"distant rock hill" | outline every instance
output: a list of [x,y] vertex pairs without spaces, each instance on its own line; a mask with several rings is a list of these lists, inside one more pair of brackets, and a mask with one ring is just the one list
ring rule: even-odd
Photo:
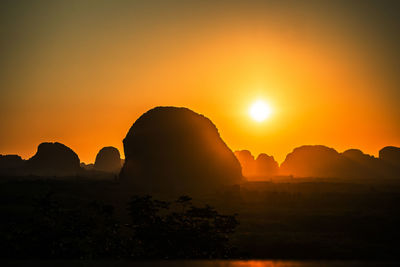
[[124,140],[125,161],[120,174],[121,180],[130,183],[135,190],[163,192],[198,192],[206,193],[222,186],[233,185],[241,182],[242,178],[240,165],[233,153],[223,141],[220,136],[216,127],[209,119],[186,108],[170,107],[156,107],[143,114],[132,126]]
[[23,167],[24,161],[20,156],[16,155],[0,155],[0,168],[3,169]]
[[275,160],[273,156],[270,156],[264,153],[260,153],[256,159],[256,167],[257,171],[260,176],[273,176],[278,174],[279,172],[279,165],[277,161]]
[[249,150],[242,150],[238,151],[233,152],[240,163],[242,168],[242,172],[243,176],[247,177],[251,176],[255,176],[255,161],[254,157]]
[[120,171],[121,167],[121,162],[120,153],[118,149],[114,147],[109,146],[107,147],[103,147],[98,153],[96,157],[94,165],[94,169],[97,170],[108,172],[117,173]]
[[341,158],[339,153],[334,149],[319,145],[314,146],[303,146],[296,148],[292,152],[287,155],[285,161],[281,165],[281,169],[280,167],[281,174],[298,176],[301,177],[333,177],[337,176],[338,172],[338,168],[341,168]]
[[120,180],[130,185],[126,187],[142,192],[182,192],[186,193],[215,191],[215,189],[241,183],[244,176],[252,180],[260,180],[285,179],[293,177],[321,178],[392,179],[400,179],[400,148],[392,146],[383,147],[379,152],[379,158],[364,153],[358,149],[349,149],[341,153],[332,148],[321,145],[307,145],[295,148],[279,167],[273,156],[262,153],[256,158],[247,150],[232,152],[221,138],[216,127],[209,119],[186,108],[168,107],[157,107],[145,113],[134,123],[123,141],[126,160],[121,160],[119,151],[114,147],[103,147],[98,153],[94,164],[81,163],[77,154],[70,148],[60,143],[41,143],[38,147],[36,154],[27,161],[16,155],[0,155],[0,175],[15,176],[33,175],[42,176],[78,176],[106,179],[117,179],[119,173]]
[[78,155],[72,150],[68,147],[60,143],[57,142],[53,143],[41,143],[38,147],[36,154],[25,163],[26,171],[30,174],[48,176],[59,176],[76,175],[80,170],[80,161]]
[[238,159],[242,167],[242,172],[245,177],[252,177],[265,178],[273,176],[278,175],[279,171],[279,164],[275,160],[273,156],[270,156],[264,153],[259,154],[256,160],[249,150],[241,150],[239,151],[235,151],[235,155]]
[[83,162],[81,162],[80,165],[81,169],[86,171],[90,171],[94,170],[94,164],[92,163],[87,164]]
[[0,155],[0,174],[5,175],[11,175],[22,174],[23,171],[25,167],[25,162],[20,156],[16,155]]
[[391,146],[386,146],[388,147],[385,147],[379,151],[379,158],[392,165],[396,167],[400,167],[400,148]]
[[287,175],[291,175],[299,177],[322,177],[355,178],[398,178],[400,173],[393,167],[387,163],[394,159],[389,152],[390,161],[368,155],[357,149],[350,149],[340,153],[333,149],[325,146],[317,145],[310,146],[309,145],[296,148],[292,152],[288,154],[285,160],[280,167],[280,174]]

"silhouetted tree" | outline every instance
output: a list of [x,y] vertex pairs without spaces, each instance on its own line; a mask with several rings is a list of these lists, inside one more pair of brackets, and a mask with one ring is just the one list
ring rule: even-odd
[[7,257],[30,258],[38,258],[42,259],[49,258],[63,259],[84,258],[118,258],[123,256],[124,250],[123,241],[120,237],[120,225],[113,217],[114,210],[112,206],[103,204],[98,202],[92,202],[87,205],[80,205],[76,207],[69,207],[62,205],[54,197],[51,192],[37,199],[34,205],[33,216],[31,221],[27,222],[20,222],[8,226],[9,235],[6,236],[8,244],[12,244],[12,247],[5,248],[8,253]]
[[35,200],[32,209],[32,215],[30,219],[1,224],[0,233],[0,256],[12,258],[27,259],[87,259],[110,258],[158,259],[163,258],[226,258],[233,255],[233,249],[229,243],[229,236],[234,230],[238,224],[235,215],[221,215],[211,206],[197,207],[191,204],[191,197],[183,196],[171,203],[163,201],[155,200],[150,196],[134,196],[128,204],[130,219],[129,223],[122,223],[115,219],[113,206],[95,201],[73,205],[61,202],[50,192]]
[[232,256],[234,252],[233,248],[229,245],[229,235],[233,233],[238,224],[235,215],[221,215],[213,208],[207,205],[203,207],[197,207],[191,204],[191,198],[186,196],[182,196],[172,203],[152,199],[152,196],[134,196],[129,204],[129,209],[132,221],[130,226],[133,230],[132,241],[132,256],[136,258],[227,258]]

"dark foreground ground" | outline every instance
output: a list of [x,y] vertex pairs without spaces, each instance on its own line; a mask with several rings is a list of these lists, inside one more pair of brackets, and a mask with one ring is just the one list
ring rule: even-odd
[[[278,183],[266,182],[258,182],[248,183],[242,186],[239,193],[235,192],[197,197],[192,201],[201,204],[210,204],[223,214],[236,214],[240,224],[231,236],[230,242],[237,252],[234,257],[267,259],[318,260],[362,260],[349,262],[356,265],[343,265],[339,262],[330,262],[326,265],[305,263],[301,261],[276,263],[268,261],[250,265],[246,262],[231,262],[227,265],[212,261],[207,266],[364,266],[363,260],[373,260],[375,264],[384,262],[388,263],[400,260],[400,216],[399,212],[400,196],[400,183],[392,181],[388,182],[374,182],[346,181],[309,179]],[[24,258],[24,250],[13,256],[8,251],[26,247],[11,242],[25,242],[29,244],[32,240],[15,239],[9,231],[16,225],[30,225],[37,215],[37,201],[50,192],[55,199],[72,207],[82,207],[94,200],[115,207],[115,217],[123,223],[128,215],[126,211],[127,191],[117,181],[109,180],[98,181],[78,178],[44,179],[39,177],[11,178],[3,177],[0,181],[0,205],[2,258]],[[74,216],[70,214],[71,218],[66,219],[65,224],[75,225]],[[152,262],[149,266],[162,266],[157,262]],[[187,266],[183,264],[173,266]]]
[[88,267],[96,266],[103,267],[113,266],[118,267],[136,267],[134,266],[143,267],[364,267],[387,266],[398,266],[400,262],[376,261],[372,262],[360,261],[293,261],[271,260],[206,260],[202,261],[198,260],[190,261],[108,261],[103,261],[24,261],[12,261],[2,262],[7,266],[58,266],[62,267],[65,266]]

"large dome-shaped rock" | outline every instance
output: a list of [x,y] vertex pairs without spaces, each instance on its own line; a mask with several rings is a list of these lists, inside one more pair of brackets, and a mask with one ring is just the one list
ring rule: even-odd
[[53,143],[41,143],[38,147],[38,149],[35,155],[27,161],[28,172],[32,174],[39,175],[53,175],[58,176],[71,175],[75,175],[79,172],[80,168],[80,160],[77,154],[72,150],[68,147],[60,143],[57,142]]
[[113,172],[115,173],[120,171],[121,167],[121,162],[120,153],[118,149],[114,147],[108,146],[110,147],[103,147],[98,153],[95,160],[94,167],[97,170],[108,172]]
[[388,146],[383,148],[379,151],[379,158],[388,163],[392,164],[392,165],[400,167],[400,147]]
[[132,185],[132,190],[151,192],[184,192],[190,193],[197,192],[201,193],[213,191],[220,187],[239,183],[242,178],[240,165],[233,153],[223,141],[220,136],[216,127],[209,119],[186,108],[168,107],[156,107],[143,114],[132,126],[123,142],[125,155],[125,162],[120,174],[121,181],[129,181]]

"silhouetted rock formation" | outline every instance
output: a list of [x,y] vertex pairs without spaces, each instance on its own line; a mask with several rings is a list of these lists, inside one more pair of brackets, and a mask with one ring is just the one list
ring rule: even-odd
[[97,170],[116,173],[120,171],[121,167],[121,161],[120,154],[117,148],[109,146],[110,147],[103,147],[98,153],[95,160],[94,167]]
[[250,151],[246,150],[242,150],[240,151],[235,151],[235,155],[238,159],[242,167],[242,174],[246,177],[255,177],[262,178],[271,177],[277,175],[279,171],[279,166],[273,157],[266,154],[262,152],[255,160]]
[[23,170],[25,161],[19,156],[17,155],[0,155],[0,174],[4,174],[11,175],[20,174]]
[[391,170],[387,168],[386,164],[379,159],[367,154],[364,154],[361,150],[357,149],[350,149],[343,152],[342,155],[347,158],[351,160],[354,165],[352,167],[353,172],[357,171],[356,175],[352,176],[359,177],[371,178],[386,177],[391,177]]
[[392,146],[388,146],[383,148],[379,151],[379,158],[386,162],[398,167],[400,167],[400,148]]
[[304,146],[294,149],[293,152],[288,154],[285,160],[281,165],[280,170],[281,174],[297,176],[298,177],[320,177],[355,178],[359,179],[368,178],[380,179],[385,178],[396,178],[399,176],[399,172],[392,166],[380,158],[376,158],[370,155],[364,154],[361,150],[355,149],[350,149],[340,153],[333,149],[323,146],[317,145],[315,146]]
[[38,175],[51,175],[58,176],[71,175],[75,175],[79,172],[80,168],[80,161],[78,155],[72,150],[66,146],[60,143],[57,142],[53,143],[41,143],[38,147],[37,153],[33,157],[28,160],[26,165],[28,173]]
[[320,145],[307,145],[296,148],[292,152],[287,155],[285,161],[281,164],[280,173],[286,175],[291,175],[301,177],[340,177],[348,175],[352,175],[348,173],[350,162],[341,156],[336,150]]
[[279,164],[275,160],[273,156],[270,156],[264,153],[262,153],[257,157],[256,162],[257,173],[261,176],[273,176],[278,174],[279,170]]
[[18,168],[22,167],[24,162],[20,156],[16,155],[0,155],[0,169],[7,169]]
[[81,162],[80,165],[81,169],[89,171],[94,169],[94,164],[92,163],[86,164],[83,162]]
[[132,126],[124,140],[125,162],[120,174],[122,181],[128,181],[134,185],[130,188],[142,191],[161,192],[202,192],[212,191],[224,185],[231,185],[239,183],[242,179],[240,164],[232,152],[221,138],[216,127],[209,119],[186,108],[168,107],[156,107],[143,114]]
[[363,153],[361,150],[357,149],[348,149],[342,153],[342,155],[348,158],[358,161],[363,161],[368,160],[374,158],[374,157]]
[[250,151],[246,150],[241,150],[239,151],[235,151],[234,153],[240,163],[242,168],[242,172],[243,176],[248,177],[256,176],[255,164],[255,160],[253,155],[252,155]]

